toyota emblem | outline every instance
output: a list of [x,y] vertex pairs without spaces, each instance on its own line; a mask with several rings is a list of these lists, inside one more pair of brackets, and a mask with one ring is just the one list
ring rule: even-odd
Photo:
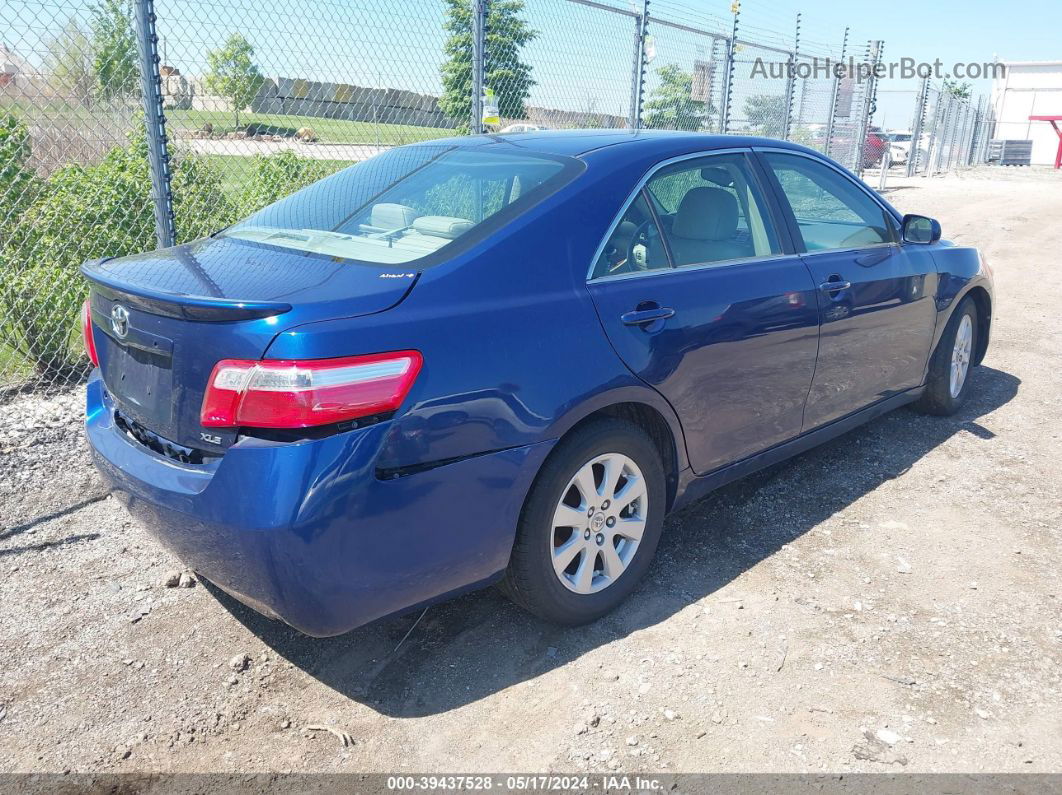
[[118,338],[123,339],[127,336],[129,328],[129,314],[127,309],[123,306],[119,304],[115,304],[112,308],[110,313],[111,325],[112,330]]

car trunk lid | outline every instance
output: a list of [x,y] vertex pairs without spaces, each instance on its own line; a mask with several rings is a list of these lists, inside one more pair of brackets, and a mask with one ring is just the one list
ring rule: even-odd
[[[400,303],[416,280],[416,273],[356,264],[340,259],[225,238],[210,239],[142,255],[87,263],[81,268],[91,283],[90,309],[102,377],[122,422],[146,438],[157,436],[162,447],[167,443],[218,455],[235,440],[236,431],[201,427],[201,402],[213,367],[220,359],[260,359],[277,333],[294,326],[337,317],[351,317],[384,311]],[[351,348],[350,354],[372,353]]]

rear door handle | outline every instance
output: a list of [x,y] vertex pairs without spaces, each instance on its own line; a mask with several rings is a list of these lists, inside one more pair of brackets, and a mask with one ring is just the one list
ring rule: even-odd
[[621,316],[621,320],[625,325],[632,326],[639,326],[648,324],[658,320],[662,320],[667,319],[675,315],[675,309],[668,307],[657,307],[648,309],[628,311]]

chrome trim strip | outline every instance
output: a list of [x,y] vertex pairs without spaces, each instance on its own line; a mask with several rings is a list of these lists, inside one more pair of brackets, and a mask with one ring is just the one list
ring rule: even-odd
[[811,252],[804,252],[801,256],[806,259],[824,255],[888,248],[892,247],[899,250],[900,244],[896,242],[886,242],[861,246],[833,249],[824,249]]
[[602,282],[620,281],[635,278],[641,278],[668,274],[672,275],[692,271],[698,271],[766,262],[783,262],[789,260],[799,260],[802,255],[781,253],[756,257],[739,258],[687,265],[603,276],[593,279],[588,283],[595,284]]

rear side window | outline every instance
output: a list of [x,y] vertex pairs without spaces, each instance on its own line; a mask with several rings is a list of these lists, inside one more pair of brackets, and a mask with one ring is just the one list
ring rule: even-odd
[[853,182],[824,164],[806,157],[776,153],[766,153],[765,157],[789,203],[808,252],[836,249],[853,248],[890,243],[894,240],[894,226],[885,210]]
[[628,207],[608,238],[595,265],[593,277],[617,275],[669,268],[670,264],[663,243],[657,219],[642,190]]
[[660,214],[666,242],[676,267],[751,258],[765,257],[780,253],[780,247],[759,188],[751,173],[746,156],[741,154],[720,154],[680,162],[664,168],[648,181],[647,190],[654,200]]
[[746,155],[728,153],[683,160],[664,167],[653,174],[617,223],[605,244],[593,271],[593,278],[624,273],[764,257],[779,254],[781,249],[764,200]]
[[566,182],[581,169],[576,160],[532,153],[487,151],[477,148],[425,146],[394,149],[334,175],[267,207],[221,233],[226,236],[377,264],[401,264],[424,259],[454,242],[469,239],[499,227]]

